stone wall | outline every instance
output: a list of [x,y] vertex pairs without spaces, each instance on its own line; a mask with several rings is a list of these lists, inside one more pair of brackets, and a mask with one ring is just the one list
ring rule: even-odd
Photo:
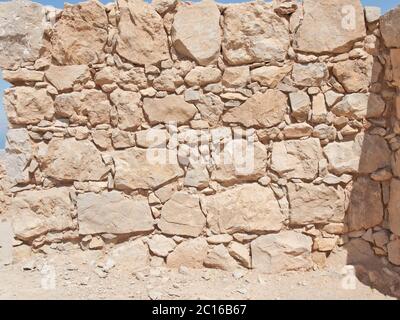
[[338,247],[356,240],[367,244],[369,248],[395,265],[400,265],[400,215],[399,210],[400,178],[400,98],[396,89],[400,83],[400,7],[382,17],[376,8],[362,8],[359,0],[305,0],[301,3],[281,0],[224,5],[208,1],[194,4],[168,0],[154,0],[151,5],[138,0],[121,0],[106,6],[94,1],[67,6],[61,11],[18,0],[0,5],[0,61],[4,78],[13,85],[5,94],[5,106],[10,124],[4,162],[11,185],[9,191],[12,197],[2,215],[13,223],[16,248],[30,246],[34,252],[43,252],[69,245],[112,253],[125,248],[135,257],[133,264],[166,264],[171,267],[208,267],[232,270],[243,267],[270,273],[322,267],[328,255]]

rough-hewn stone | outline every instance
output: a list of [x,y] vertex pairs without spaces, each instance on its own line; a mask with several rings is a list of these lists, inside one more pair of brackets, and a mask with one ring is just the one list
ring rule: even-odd
[[288,271],[296,271],[307,270],[312,267],[311,252],[312,241],[309,237],[293,231],[282,231],[281,233],[277,234],[264,235],[251,242],[252,262],[252,267],[258,271],[264,273],[276,273]]
[[258,2],[230,5],[224,12],[223,28],[224,32],[222,44],[222,50],[225,58],[229,64],[234,65],[247,64],[257,62],[281,61],[285,58],[289,45],[289,32],[287,23],[273,11],[269,5]]
[[197,4],[185,5],[183,4],[179,6],[177,12],[174,17],[174,21],[172,27],[172,39],[175,50],[184,57],[188,57],[194,60],[201,65],[207,65],[216,62],[220,52],[221,42],[221,31],[219,23],[220,17],[220,12],[216,4],[212,1],[204,1]]
[[143,197],[129,199],[119,192],[115,191],[105,192],[100,194],[90,193],[86,193],[78,195],[77,200],[77,209],[78,215],[79,233],[83,235],[90,234],[108,233],[115,234],[126,234],[140,232],[148,232],[153,230],[153,220],[150,208],[147,199]]
[[[207,223],[214,232],[227,233],[245,232],[252,233],[271,231],[279,231],[282,227],[284,217],[272,190],[268,187],[263,187],[257,184],[250,184],[239,186],[229,190],[204,198],[204,207],[207,213]],[[262,203],[258,199],[263,199]]]

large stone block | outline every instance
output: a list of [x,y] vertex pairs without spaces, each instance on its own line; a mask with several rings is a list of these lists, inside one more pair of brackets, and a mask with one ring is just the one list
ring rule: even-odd
[[206,223],[206,219],[200,207],[200,200],[198,196],[189,194],[185,192],[178,192],[173,194],[170,200],[165,203],[161,211],[161,217],[158,226],[163,233],[171,235],[176,235],[196,237],[202,233]]
[[119,37],[116,48],[117,53],[124,58],[133,63],[141,65],[156,64],[161,61],[169,59],[168,39],[164,27],[163,20],[153,7],[141,0],[118,0],[118,5],[120,12],[120,16],[118,25]]
[[288,50],[290,41],[288,25],[284,19],[277,15],[269,4],[257,2],[252,3],[236,4],[228,6],[224,12],[223,28],[224,32],[222,45],[222,49],[224,57],[229,64],[234,65],[249,64],[259,62],[280,61],[284,60]]
[[70,188],[54,188],[46,190],[31,190],[18,193],[12,201],[8,214],[12,217],[12,221],[14,232],[17,238],[24,240],[28,240],[51,231],[58,232],[74,228],[73,217],[74,206],[70,198]]
[[174,180],[179,177],[183,176],[184,172],[178,164],[176,151],[156,148],[148,149],[131,148],[123,151],[114,152],[113,156],[116,170],[115,177],[115,185],[116,189],[121,190],[154,189],[166,183]]
[[289,271],[302,271],[310,269],[312,266],[311,253],[312,242],[311,238],[300,233],[292,231],[282,231],[281,233],[277,234],[264,235],[251,242],[252,266],[257,271],[268,274]]
[[46,177],[62,182],[71,181],[96,181],[103,180],[106,176],[109,170],[103,162],[100,152],[96,148],[93,143],[87,140],[78,141],[73,138],[67,139],[52,139],[48,145],[47,152],[41,157],[40,162],[41,168]]
[[141,197],[128,198],[121,193],[116,191],[111,191],[98,194],[90,193],[79,194],[77,198],[77,207],[78,215],[79,233],[83,235],[90,234],[110,233],[113,234],[124,234],[144,232],[148,232],[154,230],[153,219],[147,198]]
[[9,121],[13,124],[22,125],[36,124],[43,120],[52,120],[54,113],[54,104],[52,98],[47,93],[45,89],[37,89],[30,87],[13,87],[5,91],[4,98],[4,104]]
[[270,231],[278,231],[282,228],[284,217],[272,190],[268,187],[263,187],[257,184],[247,184],[204,198],[204,207],[207,213],[207,222],[212,231],[216,233],[230,233],[243,232],[254,233]]
[[334,1],[324,0],[304,0],[303,5],[303,17],[297,30],[294,39],[294,48],[299,51],[318,54],[327,53],[342,53],[351,49],[353,43],[365,37],[366,32],[363,8],[359,0],[338,0]]
[[38,58],[43,45],[43,35],[46,27],[45,18],[45,9],[39,4],[24,0],[8,1],[0,3],[0,67],[5,69],[19,66],[25,62],[33,62]]
[[315,138],[310,138],[305,140],[290,140],[273,143],[272,151],[271,166],[272,169],[282,175],[288,178],[295,178],[313,180],[318,174],[318,166],[319,162],[323,157],[322,150],[319,139]]
[[97,1],[87,1],[76,5],[66,5],[60,18],[55,25],[50,39],[52,56],[60,65],[77,65],[97,62],[98,56],[103,50],[107,40],[107,31],[108,19],[105,9],[101,3]]
[[392,10],[388,12],[380,18],[380,30],[386,46],[392,48],[400,48],[400,36],[399,38],[400,30],[400,7],[397,7]]
[[220,12],[216,4],[212,1],[204,1],[198,4],[192,4],[188,5],[182,4],[178,7],[177,13],[175,14],[172,29],[172,39],[175,50],[184,57],[188,57],[194,60],[201,65],[207,65],[216,62],[220,52],[221,42],[221,30],[219,22],[220,20]]
[[290,224],[294,226],[313,224],[326,224],[330,222],[342,222],[345,214],[345,194],[342,188],[337,189],[323,184],[318,185],[302,183],[298,184],[290,183],[288,187],[288,197],[290,205]]

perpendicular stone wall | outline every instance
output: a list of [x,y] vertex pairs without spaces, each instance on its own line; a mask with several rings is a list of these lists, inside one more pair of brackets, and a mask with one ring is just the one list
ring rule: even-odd
[[103,250],[109,253],[124,247],[137,258],[131,263],[165,263],[169,266],[208,267],[232,270],[242,267],[269,273],[322,267],[330,252],[355,238],[365,242],[378,256],[386,256],[393,265],[400,265],[400,140],[399,112],[400,58],[400,7],[381,17],[378,8],[363,8],[359,0],[320,0],[257,2],[223,5],[209,1],[186,3],[174,0],[154,0],[151,5],[138,0],[121,0],[104,6],[95,0],[67,6],[62,11],[19,0],[0,5],[0,62],[4,79],[13,85],[5,92],[4,103],[10,125],[3,164],[7,172],[0,201],[3,216],[12,222],[15,235],[15,250],[28,247],[37,252],[58,249],[64,245],[77,245],[84,250]]

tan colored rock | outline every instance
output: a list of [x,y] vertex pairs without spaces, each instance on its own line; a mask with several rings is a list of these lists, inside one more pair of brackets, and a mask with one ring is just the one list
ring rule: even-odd
[[108,257],[114,262],[115,266],[113,271],[122,273],[131,274],[135,272],[140,271],[148,267],[150,263],[150,256],[149,251],[147,245],[142,242],[141,238],[136,240],[117,245],[110,250]]
[[170,238],[166,237],[163,235],[155,234],[157,235],[154,235],[147,241],[150,251],[154,254],[160,257],[164,257],[168,256],[169,253],[173,251],[176,246],[176,245],[175,241]]
[[222,244],[220,244],[211,249],[208,254],[205,260],[204,261],[204,266],[211,268],[213,268],[228,271],[233,271],[237,269],[238,268],[238,264],[234,258],[230,255],[227,248]]
[[400,32],[400,20],[399,16],[400,8],[398,7],[388,12],[380,18],[380,30],[386,46],[389,47],[400,48],[400,41],[398,35]]
[[271,88],[275,88],[292,69],[292,65],[288,65],[283,67],[273,66],[265,66],[254,69],[251,70],[251,78],[252,82],[256,81],[261,85]]
[[367,134],[360,134],[359,136],[362,147],[361,155],[358,170],[361,173],[368,174],[376,171],[383,168],[390,166],[391,160],[391,152],[387,142],[383,137],[377,135]]
[[349,202],[349,207],[347,215],[347,223],[349,231],[356,231],[373,227],[380,225],[383,219],[383,213],[382,192],[380,183],[372,180],[367,177],[359,177],[354,183],[351,192]]
[[43,35],[46,27],[45,20],[45,9],[40,4],[27,1],[10,1],[0,3],[0,30],[2,30],[0,40],[0,68],[8,69],[19,66],[25,62],[33,62],[39,57],[43,44]]
[[245,103],[238,107],[230,110],[224,114],[222,119],[226,123],[237,123],[247,127],[257,127],[266,128],[274,126],[283,121],[285,113],[287,109],[287,97],[282,92],[271,89],[263,93],[257,93],[247,100]]
[[353,43],[365,37],[366,33],[364,15],[364,11],[359,0],[341,0],[333,1],[305,0],[303,3],[304,16],[295,34],[294,41],[294,49],[303,52],[314,53],[318,54],[325,53],[342,53],[347,51],[352,48]]
[[239,66],[235,67],[229,67],[225,68],[223,75],[222,82],[223,85],[227,87],[238,88],[246,86],[250,79],[250,71],[248,66]]
[[203,189],[207,187],[209,184],[209,178],[210,180],[209,173],[207,169],[207,168],[201,165],[198,165],[188,169],[185,176],[184,183],[185,186],[194,187],[199,189]]
[[389,261],[395,265],[400,266],[400,239],[398,239],[388,243],[387,247],[388,251],[388,257]]
[[163,15],[169,11],[173,10],[176,6],[178,2],[177,0],[152,0],[151,4],[160,15]]
[[284,128],[283,133],[286,139],[296,139],[304,137],[310,137],[313,131],[313,127],[306,123],[296,123],[288,126]]
[[250,143],[243,139],[234,139],[227,143],[224,147],[219,156],[213,157],[215,163],[215,167],[211,173],[211,178],[216,181],[224,185],[230,185],[242,181],[255,181],[265,175],[267,164],[268,155],[265,146],[259,142]]
[[333,73],[336,78],[341,84],[347,92],[351,93],[363,91],[364,93],[369,87],[372,75],[372,64],[367,62],[363,60],[347,60],[335,64],[333,67]]
[[252,263],[252,267],[259,272],[271,274],[272,273],[278,273],[288,271],[296,271],[307,270],[312,267],[311,252],[312,242],[311,238],[302,234],[292,231],[284,231],[278,234],[263,235],[251,242]]
[[118,129],[114,129],[111,134],[112,144],[115,149],[123,149],[135,146],[135,134],[131,132],[123,131]]
[[331,143],[324,147],[323,151],[328,160],[329,164],[329,170],[334,173],[340,175],[344,173],[357,173],[359,168],[361,153],[362,155],[362,141],[361,136],[357,136],[354,141],[340,142],[335,142]]
[[337,243],[338,239],[337,237],[330,238],[326,238],[318,237],[314,239],[313,250],[317,250],[323,252],[331,252],[335,247]]
[[53,58],[61,65],[80,65],[96,62],[98,53],[102,52],[107,40],[107,31],[108,19],[105,9],[101,3],[97,1],[88,1],[75,5],[69,5],[65,7],[60,18],[55,25],[51,37],[51,50]]
[[[28,130],[24,128],[17,128],[15,129],[8,129],[6,136],[5,153],[0,158],[2,166],[4,167],[7,179],[13,185],[20,183],[24,184],[30,181],[28,166],[32,156],[33,150],[33,146],[29,136]],[[5,176],[3,181],[6,182]]]
[[147,199],[143,197],[130,198],[126,197],[121,193],[116,191],[111,191],[98,194],[90,193],[79,194],[77,198],[77,209],[78,215],[79,233],[83,235],[90,234],[108,233],[113,234],[125,234],[141,232],[148,232],[154,230],[153,219]]
[[118,115],[118,127],[123,130],[133,131],[137,129],[144,121],[143,112],[139,105],[141,100],[141,97],[139,93],[127,91],[124,91],[118,88],[110,94],[110,99],[112,103],[116,106]]
[[313,224],[325,224],[329,222],[340,222],[343,220],[345,213],[345,196],[344,191],[340,188],[329,187],[323,184],[319,185],[301,183],[299,184],[294,184],[290,183],[288,187],[288,198],[291,210],[290,213],[290,224],[294,226]]
[[237,260],[241,264],[245,267],[247,268],[251,268],[251,259],[250,254],[248,248],[244,245],[237,242],[232,242],[229,247],[228,250],[229,250],[229,254]]
[[302,91],[297,91],[299,92],[293,92],[289,94],[289,96],[291,107],[292,115],[299,121],[304,121],[308,119],[308,116],[311,109],[311,102],[310,98],[306,92]]
[[87,140],[77,141],[73,138],[72,138],[62,140],[58,139],[52,139],[48,145],[47,153],[41,158],[41,168],[45,176],[62,182],[69,181],[86,181],[91,180],[96,181],[103,180],[109,170],[103,162],[100,153],[92,143]]
[[216,62],[220,52],[221,42],[220,16],[220,12],[214,1],[204,1],[200,3],[187,5],[183,4],[179,5],[178,9],[174,17],[174,21],[172,27],[172,41],[176,51],[183,56],[193,59],[199,64],[204,66]]
[[74,224],[72,219],[74,207],[71,201],[69,193],[71,189],[62,187],[64,188],[54,188],[46,190],[35,190],[23,191],[17,194],[13,200],[9,209],[9,214],[12,215],[12,224],[16,237],[23,240],[31,239],[51,231],[60,232],[67,229],[74,229]]
[[341,101],[334,106],[331,110],[335,115],[339,116],[343,116],[354,119],[361,119],[366,117],[368,112],[368,108],[369,98],[368,94],[362,93],[354,93],[345,96]]
[[204,67],[198,66],[193,69],[187,74],[185,78],[185,82],[190,86],[206,86],[207,84],[216,83],[220,81],[222,77],[222,73],[221,72],[218,68],[212,67]]
[[206,223],[206,219],[200,207],[200,200],[198,196],[192,195],[185,192],[178,192],[173,194],[170,200],[165,203],[161,211],[161,217],[158,226],[161,231],[166,234],[196,237],[202,233]]
[[315,124],[322,124],[326,122],[327,118],[328,111],[327,110],[325,101],[325,97],[323,93],[317,93],[319,94],[313,96],[312,101],[312,110],[311,121]]
[[86,89],[79,92],[75,92],[58,95],[55,100],[55,107],[56,115],[61,117],[68,118],[73,123],[84,124],[88,121],[93,126],[101,124],[109,124],[111,120],[110,117],[112,108],[110,103],[106,94],[101,91],[93,89],[87,90]]
[[20,68],[14,71],[6,70],[5,69],[2,73],[3,80],[16,85],[23,83],[32,82],[42,82],[44,78],[44,73],[40,71],[31,70],[23,68]]
[[159,148],[166,147],[170,136],[167,130],[163,129],[150,128],[150,129],[139,131],[136,132],[136,140],[137,146],[144,148]]
[[283,61],[286,55],[289,47],[289,34],[288,25],[283,18],[280,17],[275,13],[270,5],[258,2],[238,4],[228,6],[224,12],[223,28],[224,32],[222,44],[222,49],[224,57],[230,65],[235,65],[248,64],[256,62]]
[[229,244],[233,239],[233,237],[231,235],[227,234],[219,234],[215,235],[212,235],[208,237],[206,239],[209,244]]
[[[281,210],[272,190],[268,187],[263,187],[258,184],[245,184],[223,192],[205,198],[203,208],[207,213],[207,222],[212,231],[216,233],[227,233],[231,234],[239,232],[244,232],[253,233],[271,231],[279,231],[282,227],[284,217],[281,212]],[[258,199],[263,199],[262,203]]]
[[207,250],[208,246],[206,240],[202,238],[189,239],[191,240],[184,241],[177,246],[173,252],[168,255],[167,260],[167,266],[171,268],[178,268],[184,266],[190,268],[203,268],[203,263],[207,255]]
[[271,168],[280,174],[288,178],[296,178],[309,180],[313,180],[318,174],[318,164],[321,159],[323,159],[322,150],[319,139],[315,138],[311,138],[304,140],[292,140],[279,142],[275,142],[272,149]]
[[152,6],[141,0],[118,0],[118,5],[120,13],[120,17],[118,25],[119,36],[116,47],[117,53],[122,57],[135,64],[142,65],[156,64],[163,60],[167,60],[169,57],[168,42],[162,19]]
[[398,236],[400,236],[400,213],[399,215],[400,209],[400,180],[396,179],[392,179],[390,185],[390,195],[388,207],[389,217],[389,226],[392,233]]
[[391,62],[392,66],[392,70],[393,82],[396,86],[400,87],[400,49],[391,49],[390,52]]
[[4,104],[8,119],[12,124],[23,125],[36,124],[43,120],[52,120],[54,113],[54,106],[53,101],[47,93],[45,89],[35,89],[31,87],[16,87],[5,90],[4,96]]
[[91,79],[91,74],[90,76],[89,68],[85,65],[58,66],[52,65],[45,73],[46,79],[59,91],[63,91],[68,90],[73,88],[74,84],[79,83],[83,83]]
[[180,76],[178,70],[172,69],[167,69],[162,71],[162,73],[158,77],[154,79],[153,84],[153,88],[159,91],[175,92],[176,88],[180,87],[184,82],[183,78]]
[[326,64],[322,63],[310,63],[308,64],[294,64],[292,72],[292,77],[295,84],[299,86],[306,87],[319,87],[324,82],[328,81],[329,72]]
[[197,108],[192,104],[185,102],[183,96],[173,95],[169,95],[164,98],[145,98],[144,100],[143,107],[144,111],[148,118],[151,125],[152,124],[173,122],[179,125],[184,124],[193,118],[197,111]]
[[183,170],[178,166],[176,152],[172,150],[153,148],[148,150],[136,148],[132,148],[121,151],[117,151],[113,155],[116,173],[115,174],[115,188],[119,190],[153,189],[174,180],[178,177],[183,176]]

